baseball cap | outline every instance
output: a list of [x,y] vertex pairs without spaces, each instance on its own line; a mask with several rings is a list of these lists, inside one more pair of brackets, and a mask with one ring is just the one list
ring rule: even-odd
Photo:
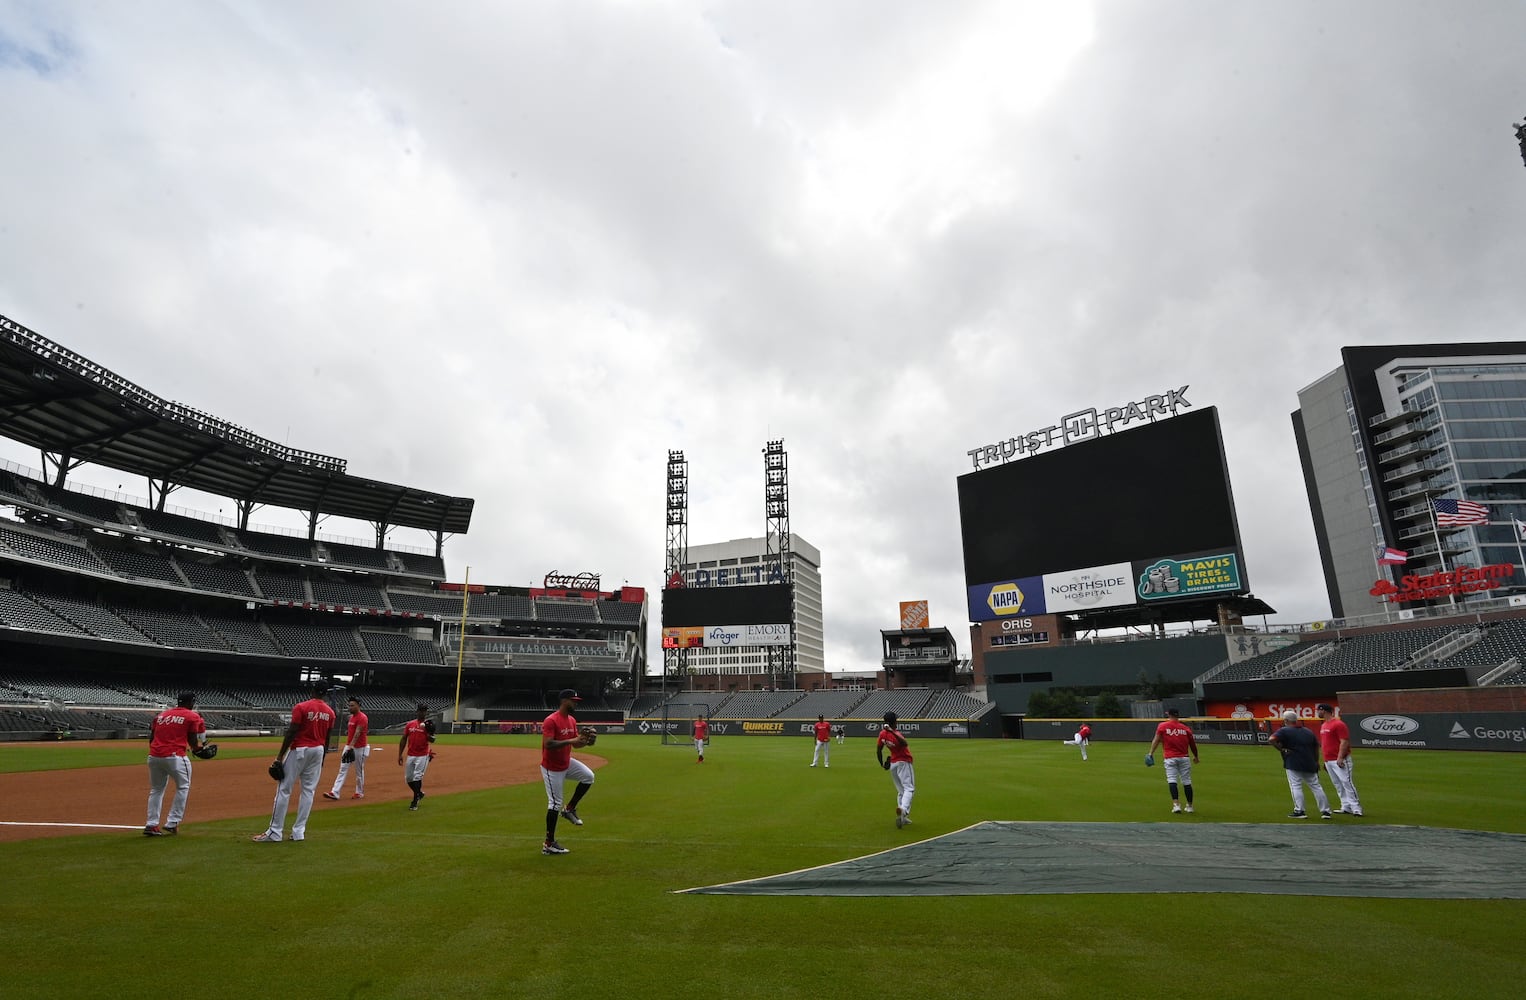
[[1180,712],[1178,708],[1174,707],[1167,708],[1167,714],[1171,716],[1179,716]]
[[1321,703],[1316,705],[1316,711],[1323,711],[1333,713],[1334,709],[1330,704]]
[[559,700],[567,700],[580,701],[582,700],[576,691],[572,689],[564,689],[559,692],[558,697]]

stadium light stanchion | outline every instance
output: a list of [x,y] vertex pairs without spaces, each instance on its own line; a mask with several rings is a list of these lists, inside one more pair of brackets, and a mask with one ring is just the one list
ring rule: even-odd
[[462,610],[458,635],[458,656],[455,698],[453,713],[453,731],[460,720],[459,709],[461,683],[464,664],[464,642],[469,603],[469,594],[470,567],[467,565],[462,590]]

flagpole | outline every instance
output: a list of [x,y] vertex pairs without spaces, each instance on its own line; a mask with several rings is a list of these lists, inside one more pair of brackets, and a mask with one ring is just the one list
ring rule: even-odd
[[1518,556],[1520,556],[1523,575],[1526,575],[1526,552],[1523,552],[1522,542],[1523,540],[1523,531],[1526,527],[1519,519],[1513,516],[1512,520],[1515,531],[1518,551]]
[[[1433,529],[1433,534],[1438,550],[1437,554],[1441,565],[1441,571],[1444,575],[1447,571],[1445,558],[1441,543],[1434,499],[1431,494],[1427,494],[1428,503]],[[1453,593],[1449,595],[1449,603],[1455,607],[1457,596]]]
[[[1385,576],[1381,562],[1379,560],[1379,553],[1376,549],[1373,554],[1378,581],[1384,580]],[[1385,621],[1390,620],[1390,603],[1386,596],[1378,598],[1384,609]],[[1383,550],[1387,550],[1386,539],[1379,548]],[[1386,578],[1391,579],[1391,572]]]

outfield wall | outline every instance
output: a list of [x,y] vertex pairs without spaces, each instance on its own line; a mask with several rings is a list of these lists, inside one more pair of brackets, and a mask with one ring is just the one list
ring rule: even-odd
[[[1182,720],[1190,726],[1198,742],[1206,744],[1252,744],[1267,742],[1267,734],[1258,732],[1255,720],[1243,719],[1194,718]],[[1087,719],[1092,731],[1090,742],[1134,742],[1148,744],[1153,741],[1158,726],[1162,720],[1120,719]],[[1079,728],[1081,721],[1073,719],[1046,719],[1024,718],[1021,722],[1021,738],[1027,740],[1070,740]]]
[[1359,747],[1443,750],[1485,750],[1526,752],[1526,687],[1478,687],[1417,690],[1405,689],[1340,693],[1341,717],[1348,723],[1353,746]]

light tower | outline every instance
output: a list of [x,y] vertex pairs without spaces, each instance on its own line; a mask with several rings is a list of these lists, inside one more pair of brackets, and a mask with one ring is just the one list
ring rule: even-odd
[[[668,450],[666,488],[666,540],[665,589],[684,586],[684,568],[688,561],[688,464],[682,450]],[[666,648],[664,652],[664,676],[682,681],[687,667],[687,648]]]
[[[769,441],[763,452],[765,477],[765,546],[764,563],[769,579],[789,585],[793,584],[793,561],[789,520],[789,492],[787,456],[782,439]],[[790,628],[789,645],[767,647],[768,671],[775,687],[793,688],[795,684],[796,643],[793,587],[791,585]]]

